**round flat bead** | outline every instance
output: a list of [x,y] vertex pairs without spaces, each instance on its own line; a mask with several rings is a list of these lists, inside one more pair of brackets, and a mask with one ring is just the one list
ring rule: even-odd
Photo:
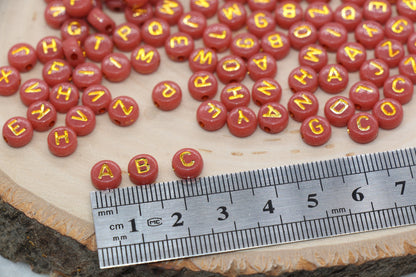
[[207,21],[205,17],[202,13],[195,11],[189,11],[191,12],[183,13],[178,22],[178,28],[180,32],[186,33],[192,37],[193,39],[197,39],[202,37],[204,29],[205,29],[207,25]]
[[317,1],[309,4],[305,11],[304,17],[305,21],[312,23],[318,30],[321,27],[325,24],[330,22],[333,21],[334,14],[330,6],[326,3],[321,1]]
[[68,111],[65,118],[65,124],[73,130],[74,130],[77,136],[85,136],[89,134],[94,130],[96,123],[95,115],[93,111],[89,107],[85,106],[75,106]]
[[304,21],[300,21],[295,23],[289,28],[288,35],[290,42],[291,46],[295,49],[298,50],[305,46],[310,44],[314,44],[318,39],[318,33],[315,27],[315,26],[308,22]]
[[4,123],[2,131],[2,135],[4,140],[9,146],[17,148],[22,147],[28,144],[31,140],[33,136],[33,129],[31,124],[28,119],[18,116],[17,117],[13,117],[9,119]]
[[101,85],[92,85],[85,89],[82,95],[82,104],[88,107],[97,115],[105,113],[108,109],[109,104],[111,103],[112,97],[112,96],[109,90],[105,86]]
[[138,27],[132,23],[128,22],[120,24],[116,27],[113,33],[112,37],[114,45],[121,51],[129,52],[131,51],[139,45],[141,41],[141,36],[139,27]]
[[79,92],[76,86],[70,83],[65,82],[56,85],[50,89],[49,101],[55,106],[57,112],[62,113],[67,113],[70,109],[78,104],[79,96]]
[[115,189],[121,184],[122,178],[122,174],[121,169],[118,164],[113,161],[109,160],[103,160],[98,162],[91,168],[90,175],[91,181],[94,187],[99,190]]
[[412,6],[411,2],[404,0],[397,0],[396,5],[397,13],[402,16],[404,16],[410,19],[414,22],[416,22],[416,9]]
[[183,62],[186,61],[194,49],[194,42],[191,36],[186,33],[181,32],[177,32],[168,37],[165,43],[165,50],[167,55],[171,60],[179,62]]
[[61,36],[62,40],[72,37],[77,38],[75,39],[81,42],[81,44],[82,44],[88,36],[90,32],[88,23],[85,20],[81,19],[69,19],[63,23],[60,30],[61,30]]
[[349,98],[341,96],[334,96],[327,101],[324,108],[324,113],[326,118],[327,118],[331,125],[338,127],[343,127],[347,126],[348,120],[354,115],[355,111],[355,107],[353,102]]
[[288,124],[289,119],[288,112],[284,106],[278,103],[274,102],[269,102],[269,103],[262,105],[258,111],[258,123],[260,128],[267,133],[274,134],[282,132],[286,128]]
[[41,63],[45,63],[51,60],[56,59],[63,59],[64,55],[62,46],[62,42],[59,38],[51,36],[49,36],[41,39],[38,43],[36,47],[36,54],[38,59]]
[[340,46],[347,42],[348,38],[348,34],[346,29],[342,24],[335,22],[331,22],[324,24],[320,29],[318,33],[319,38],[318,39],[320,44],[329,51],[331,52],[335,52],[338,50]]
[[205,71],[198,71],[191,75],[188,81],[188,89],[192,97],[196,100],[200,101],[204,101],[212,98],[216,95],[218,88],[218,84],[217,80],[213,74],[209,72]]
[[373,20],[378,22],[381,24],[385,24],[390,17],[391,17],[392,11],[390,2],[386,0],[368,0],[364,3],[363,10],[363,17],[367,20]]
[[398,127],[401,123],[403,119],[403,109],[401,104],[397,101],[393,99],[386,98],[377,102],[374,106],[372,112],[373,115],[377,120],[380,128],[389,130]]
[[352,140],[358,143],[364,144],[369,143],[377,138],[379,128],[377,120],[374,116],[368,113],[361,112],[353,115],[350,119],[347,126],[347,131],[349,135]]
[[13,67],[9,66],[3,66],[1,67],[0,68],[0,96],[9,96],[17,92],[19,89],[21,82],[21,77],[19,71]]
[[397,100],[401,104],[403,105],[409,102],[412,98],[414,90],[413,84],[410,79],[403,75],[393,75],[388,78],[385,82],[383,88],[383,93],[385,98],[389,98]]
[[152,99],[155,106],[161,110],[165,111],[169,111],[175,109],[180,105],[182,98],[182,91],[179,85],[172,81],[162,81],[155,85],[152,92]]
[[44,11],[44,17],[47,24],[51,27],[55,29],[59,29],[63,23],[65,21],[69,19],[70,17],[67,12],[66,8],[61,0],[56,0],[58,1],[53,1],[49,2]]
[[300,122],[304,121],[308,117],[316,115],[318,111],[319,107],[318,99],[311,93],[307,92],[297,92],[291,96],[288,102],[287,108],[290,116],[296,121]]
[[41,132],[46,131],[52,128],[55,124],[57,120],[57,113],[55,108],[50,102],[46,101],[38,101],[33,103],[28,107],[26,115],[34,130]]
[[200,104],[197,110],[196,114],[196,118],[199,126],[205,130],[210,131],[215,131],[221,129],[225,124],[227,120],[227,110],[225,106],[222,102],[216,100],[207,100]]
[[367,49],[374,49],[379,42],[384,39],[384,30],[383,26],[379,23],[375,21],[366,20],[368,21],[363,21],[359,23],[355,30],[355,40],[360,43]]
[[228,111],[230,111],[235,108],[238,107],[244,106],[248,106],[250,102],[250,92],[248,88],[244,85],[240,83],[234,82],[235,83],[230,83],[225,86],[222,90],[220,95],[220,99]]
[[367,111],[372,109],[375,104],[379,99],[379,91],[378,87],[371,82],[367,81],[358,81],[351,87],[349,93],[349,97],[354,104],[357,110]]
[[384,39],[377,45],[374,51],[374,54],[377,59],[380,59],[384,61],[390,68],[398,66],[399,62],[401,61],[405,54],[405,50],[401,42],[398,41],[394,39]]
[[338,50],[336,54],[336,61],[343,66],[350,72],[354,72],[359,70],[363,63],[366,61],[367,57],[366,49],[360,43],[352,42],[347,42],[341,46]]
[[275,10],[275,20],[278,26],[285,29],[289,29],[293,24],[302,20],[303,18],[303,10],[299,3],[295,1],[289,0],[285,0],[278,3]]
[[264,53],[258,53],[251,56],[247,62],[247,70],[250,77],[253,81],[256,81],[262,78],[273,78],[276,76],[277,72],[277,65],[276,61],[273,57],[273,56],[267,53],[263,52]]
[[93,8],[93,4],[92,1],[80,1],[66,0],[62,0],[63,3],[69,16],[74,17],[86,17]]
[[131,65],[136,72],[143,74],[149,74],[155,72],[159,68],[160,62],[160,55],[157,49],[149,45],[144,44],[138,47],[132,51],[130,61],[131,59]]
[[75,132],[71,128],[64,126],[53,128],[48,135],[47,140],[49,151],[54,155],[60,157],[65,157],[70,155],[76,151],[77,145],[77,137]]
[[184,9],[183,6],[180,1],[174,0],[162,0],[158,1],[155,7],[154,16],[157,18],[161,18],[167,21],[169,25],[176,25],[179,20],[179,19],[183,13]]
[[247,13],[243,4],[238,2],[233,1],[229,1],[227,2],[226,2],[218,9],[217,16],[219,22],[226,25],[232,30],[237,30],[241,28],[245,25],[247,17]]
[[69,82],[72,77],[72,68],[67,62],[67,61],[60,59],[54,59],[45,63],[42,72],[42,76],[45,82],[51,87],[64,82]]
[[215,71],[217,64],[218,60],[216,52],[210,48],[198,48],[193,50],[188,59],[189,66],[192,71],[194,72],[203,71],[207,71],[212,73]]
[[115,28],[115,23],[113,19],[101,9],[96,7],[91,10],[92,11],[88,14],[87,19],[88,23],[96,30],[100,33],[107,34],[105,35],[110,35],[114,32]]
[[131,125],[136,122],[139,116],[139,107],[136,101],[132,98],[128,96],[118,96],[111,101],[108,107],[108,113],[111,121],[115,124],[119,126],[123,127]]
[[260,45],[259,41],[257,37],[250,33],[241,33],[234,36],[234,37],[230,46],[230,50],[233,55],[239,56],[244,59],[246,60],[250,58],[252,56],[260,51]]
[[183,179],[192,178],[196,178],[201,174],[203,167],[203,159],[200,153],[196,150],[192,148],[183,148],[175,153],[172,159],[172,168],[176,176]]
[[332,129],[330,123],[326,118],[319,116],[313,116],[305,119],[302,123],[300,129],[300,133],[303,141],[307,144],[313,146],[319,146],[325,144],[330,138],[332,133]]
[[135,156],[129,161],[128,166],[128,170],[129,178],[132,183],[136,185],[140,185],[151,184],[155,182],[158,176],[158,164],[155,158],[148,154],[140,154]]
[[266,33],[261,39],[261,49],[265,52],[271,54],[276,60],[280,60],[287,56],[289,53],[291,48],[290,47],[290,41],[288,36],[280,32],[276,31],[271,31],[273,32]]
[[46,82],[40,79],[29,79],[22,84],[19,91],[20,97],[21,100],[24,105],[29,106],[33,103],[39,101],[47,101],[49,97],[49,87]]
[[36,51],[30,44],[24,43],[18,43],[10,48],[8,52],[8,61],[10,65],[11,66],[15,68],[20,72],[27,72],[31,70],[36,65],[37,61]]
[[328,55],[326,50],[321,45],[317,44],[310,44],[312,45],[307,45],[301,48],[298,55],[298,60],[300,65],[302,66],[306,66],[310,67],[317,72],[319,72],[328,62]]
[[230,132],[233,135],[240,138],[247,137],[251,135],[256,131],[258,123],[257,122],[257,115],[253,110],[248,107],[241,106],[235,108],[228,113],[227,120],[227,125]]
[[260,1],[254,0],[248,0],[247,3],[251,11],[264,10],[269,12],[273,12],[276,6],[277,2],[277,0],[264,0]]
[[408,39],[407,43],[407,47],[409,54],[416,54],[416,32],[412,34],[411,34]]
[[342,92],[346,88],[348,84],[349,79],[348,72],[342,65],[336,64],[328,64],[322,68],[318,75],[319,85],[321,89],[328,93],[334,94]]
[[398,41],[403,44],[407,43],[408,38],[414,31],[414,29],[413,22],[411,21],[407,18],[403,16],[396,16],[389,18],[385,26],[385,33],[386,37],[397,40]]
[[132,7],[126,7],[124,11],[124,13],[126,21],[134,24],[138,26],[142,26],[144,22],[153,18],[153,9],[152,4],[148,3],[144,5],[139,7],[135,7],[131,8]]
[[233,82],[241,82],[245,77],[247,70],[244,60],[237,56],[233,55],[227,55],[219,60],[217,64],[216,71],[218,77],[221,82],[225,84]]
[[111,53],[104,58],[101,63],[101,70],[104,76],[108,81],[113,82],[119,82],[123,81],[129,77],[131,70],[131,66],[130,61],[124,54],[120,53]]
[[141,35],[142,39],[145,43],[150,45],[154,47],[160,47],[164,45],[166,40],[170,35],[170,27],[168,23],[164,20],[159,18],[153,18],[149,20],[148,20],[142,25],[141,30]]
[[78,42],[75,37],[69,37],[62,42],[63,50],[65,58],[69,65],[73,67],[75,67],[80,64],[85,62],[85,58],[83,50]]
[[342,4],[337,7],[334,13],[334,21],[341,24],[345,27],[348,32],[351,32],[355,30],[355,29],[362,20],[363,16],[362,14],[362,10],[359,6],[355,4],[350,2],[347,2]]
[[195,11],[197,11],[203,14],[206,18],[210,18],[214,16],[216,14],[219,2],[218,0],[208,0],[204,1],[194,0],[190,0],[190,10]]
[[416,84],[416,54],[410,54],[412,55],[407,55],[403,58],[399,64],[399,73],[407,77],[411,80],[413,84]]
[[382,87],[385,81],[389,76],[389,68],[388,66],[383,60],[379,59],[371,59],[366,61],[365,61],[360,68],[360,79],[362,80],[369,81],[373,83],[378,87]]
[[279,102],[281,98],[282,92],[281,86],[280,85],[275,79],[271,78],[262,78],[258,80],[257,80],[253,85],[251,93],[252,97],[253,100],[256,105],[261,106],[267,103],[274,102]]
[[100,84],[102,79],[102,74],[100,69],[96,64],[87,62],[88,63],[83,63],[78,65],[73,71],[72,80],[79,90],[84,90],[88,87],[92,85]]
[[247,18],[246,24],[248,31],[259,38],[263,37],[266,34],[270,32],[275,30],[276,25],[274,17],[270,12],[262,10],[258,10],[251,13]]
[[318,76],[316,72],[311,67],[305,66],[299,66],[301,67],[294,68],[290,73],[288,77],[288,82],[289,88],[293,91],[291,92],[307,91],[312,93],[316,91],[318,87]]
[[223,52],[228,49],[231,43],[232,39],[232,34],[231,30],[227,25],[220,23],[213,23],[215,24],[208,25],[204,31],[203,36],[203,42],[205,46],[212,49],[217,52]]

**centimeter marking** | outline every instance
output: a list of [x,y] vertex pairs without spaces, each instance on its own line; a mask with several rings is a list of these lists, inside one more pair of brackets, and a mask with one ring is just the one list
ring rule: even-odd
[[416,182],[414,178],[416,147],[400,150],[285,166],[185,180],[180,180],[149,185],[123,188],[102,192],[91,192],[91,198],[100,266],[102,268],[175,259],[292,242],[402,226],[416,223]]

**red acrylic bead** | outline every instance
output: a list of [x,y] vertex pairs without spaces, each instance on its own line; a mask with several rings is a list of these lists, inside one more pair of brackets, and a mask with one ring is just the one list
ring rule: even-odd
[[72,17],[83,17],[87,16],[92,9],[93,7],[93,2],[91,1],[63,0],[62,1],[68,14]]
[[397,40],[398,41],[403,44],[407,43],[408,38],[414,31],[414,29],[413,22],[411,21],[407,18],[403,16],[396,16],[389,18],[385,26],[385,33],[386,37]]
[[227,25],[220,23],[214,23],[214,24],[207,26],[203,34],[203,41],[205,46],[212,49],[217,52],[223,52],[228,49],[229,45],[231,44],[232,38],[232,34],[231,30]]
[[247,13],[243,4],[238,2],[232,1],[228,1],[230,2],[226,2],[219,8],[217,13],[218,21],[226,25],[232,30],[237,30],[241,28],[245,25],[247,17]]
[[318,39],[318,34],[316,28],[311,23],[304,21],[300,21],[293,24],[292,25],[289,29],[288,35],[289,37],[290,43],[293,48],[297,50],[301,49],[302,47],[310,44],[314,44]]
[[70,65],[64,60],[60,59],[54,59],[45,63],[45,64],[42,71],[42,76],[45,82],[51,87],[63,82],[69,82],[72,76],[72,69]]
[[288,36],[280,32],[276,31],[271,31],[273,32],[266,33],[261,39],[261,47],[263,51],[272,55],[276,60],[280,60],[287,56],[289,53],[291,48],[290,47],[290,41]]
[[246,106],[248,106],[250,102],[250,92],[248,88],[244,85],[240,83],[230,83],[225,86],[222,90],[220,96],[221,101],[224,105],[226,107],[227,111],[231,111],[233,109],[237,107]]
[[385,82],[383,88],[383,93],[385,98],[389,98],[397,100],[401,104],[403,105],[409,102],[412,98],[414,90],[413,84],[410,79],[403,75],[393,75],[388,78]]
[[218,84],[217,80],[213,74],[209,72],[205,71],[198,71],[191,75],[188,81],[188,89],[192,97],[196,100],[200,101],[204,101],[212,98],[216,95],[218,88]]
[[108,113],[111,121],[115,124],[122,127],[129,126],[136,122],[139,116],[139,107],[136,101],[132,98],[128,96],[120,96],[113,99],[110,103],[108,109]]
[[9,119],[5,122],[3,126],[2,133],[3,138],[8,145],[12,147],[18,148],[27,145],[31,140],[33,136],[33,129],[31,123],[27,119],[23,117],[17,116],[18,117],[13,117]]
[[355,29],[362,20],[363,17],[361,8],[357,5],[353,3],[349,2],[347,2],[338,6],[334,13],[334,21],[339,23],[343,25],[349,33],[350,32],[351,32],[355,30]]
[[357,110],[367,111],[372,109],[375,104],[379,99],[379,91],[378,87],[371,82],[367,81],[358,81],[351,87],[349,93],[349,97],[354,104]]
[[219,2],[218,0],[207,0],[203,1],[197,0],[190,0],[190,9],[193,11],[197,11],[202,13],[206,18],[210,18],[216,14]]
[[81,19],[69,19],[63,23],[60,30],[61,30],[61,34],[62,40],[72,37],[77,38],[75,39],[81,42],[81,44],[82,44],[88,36],[90,31],[89,30],[89,26],[87,22],[85,20]]
[[13,46],[12,46],[8,52],[8,61],[10,65],[11,66],[15,68],[20,72],[26,72],[31,70],[36,65],[37,61],[36,50],[30,45],[26,43],[19,43]]
[[38,79],[29,79],[22,84],[19,91],[20,97],[21,100],[24,105],[29,106],[33,103],[39,101],[44,101],[48,100],[49,96],[49,87],[45,81]]
[[126,5],[124,1],[122,0],[105,0],[104,2],[106,7],[111,10],[115,12],[120,12],[125,9]]
[[327,118],[331,125],[338,127],[343,127],[347,126],[348,120],[354,115],[355,111],[355,107],[353,102],[349,98],[341,96],[334,96],[327,101],[324,108],[324,113],[326,118]]
[[260,44],[258,38],[252,34],[250,33],[241,33],[234,36],[234,37],[230,46],[230,50],[233,55],[237,55],[246,60],[248,59],[255,54],[259,52],[260,48]]
[[276,6],[277,0],[260,0],[262,1],[254,0],[248,0],[247,2],[249,7],[251,11],[264,10],[269,12],[273,12]]
[[317,2],[310,3],[305,11],[304,17],[306,21],[311,23],[318,29],[323,26],[323,25],[332,21],[333,21],[334,14],[330,6],[326,3],[321,1],[317,1]]
[[167,21],[169,25],[176,25],[179,20],[179,19],[183,13],[183,7],[180,1],[174,0],[159,0],[155,6],[155,10],[154,14],[156,18],[161,18]]
[[65,157],[70,155],[76,151],[77,145],[77,137],[75,132],[71,128],[64,126],[53,128],[48,135],[47,139],[49,151],[54,155],[60,157]]
[[4,67],[0,67],[0,95],[3,96],[9,96],[17,92],[19,89],[21,82],[21,77],[19,71],[13,67],[9,66],[2,66]]
[[277,4],[275,11],[275,20],[278,26],[285,29],[289,29],[293,24],[302,20],[303,18],[303,10],[299,3],[295,1],[289,0],[285,0]]
[[172,167],[176,176],[183,179],[192,178],[196,178],[201,174],[203,167],[203,159],[199,152],[192,148],[183,148],[175,153],[172,159]]
[[104,34],[93,34],[89,36],[85,40],[84,44],[84,48],[86,56],[93,61],[97,62],[101,62],[104,57],[109,54],[112,53],[113,49],[113,43],[110,37]]
[[276,61],[273,57],[273,56],[267,53],[263,52],[264,53],[258,53],[251,56],[247,62],[247,70],[250,77],[253,81],[256,81],[262,78],[273,78],[276,76],[277,72],[277,66]]
[[307,118],[316,115],[318,111],[319,107],[318,99],[312,93],[306,92],[298,92],[293,95],[289,99],[287,107],[288,107],[289,115],[296,121],[301,122]]
[[385,24],[390,17],[391,17],[392,11],[390,2],[386,0],[368,0],[364,3],[363,10],[363,17],[367,20],[373,20],[380,23],[381,24]]
[[96,30],[100,33],[106,34],[107,35],[111,35],[114,31],[115,27],[115,23],[113,19],[101,9],[94,7],[90,12],[87,17],[87,20],[90,25]]
[[412,1],[404,0],[397,0],[396,4],[396,8],[399,15],[404,16],[410,19],[414,22],[416,22],[416,10]]
[[83,50],[78,42],[75,37],[70,37],[66,39],[62,42],[62,43],[64,55],[68,63],[73,67],[75,67],[80,64],[85,62],[85,58]]
[[394,39],[384,39],[377,45],[374,51],[375,57],[382,60],[390,67],[396,67],[405,55],[405,51],[403,46],[402,43]]
[[217,75],[221,82],[225,84],[232,82],[241,82],[245,77],[247,70],[244,60],[237,56],[229,55],[224,57],[218,61],[216,71]]
[[81,100],[82,100],[82,104],[88,107],[93,110],[93,112],[97,115],[105,113],[108,109],[108,107],[112,99],[112,96],[109,90],[105,86],[101,85],[92,85],[85,89],[85,91],[83,92]]
[[227,120],[227,110],[225,106],[222,102],[215,100],[207,100],[200,104],[197,110],[196,116],[199,126],[205,130],[209,131],[213,131],[221,129],[225,124]]
[[170,27],[168,23],[164,20],[159,18],[153,18],[149,20],[148,20],[142,25],[141,29],[141,33],[142,39],[145,43],[155,47],[159,47],[163,46],[167,38],[169,37],[170,33]]
[[75,106],[68,111],[65,118],[65,124],[73,130],[74,130],[77,136],[85,136],[89,134],[94,130],[96,123],[95,115],[93,111],[89,107],[85,106]]
[[280,85],[275,79],[271,78],[262,78],[258,80],[257,80],[253,85],[251,93],[252,97],[253,100],[256,105],[261,106],[267,103],[272,102],[279,102],[282,94],[282,90]]
[[44,17],[47,24],[51,27],[55,29],[59,29],[63,23],[64,22],[70,18],[66,10],[66,8],[61,0],[56,0],[58,1],[53,1],[49,2],[44,12]]
[[377,119],[372,115],[368,113],[361,112],[353,115],[350,119],[347,126],[347,130],[349,135],[352,140],[358,143],[364,144],[369,143],[376,139],[378,135],[378,131],[379,129]]
[[366,20],[368,21],[363,21],[359,23],[355,30],[355,40],[360,43],[367,49],[374,49],[379,42],[384,39],[384,31],[383,26],[379,23],[375,21]]
[[132,183],[136,185],[142,185],[154,183],[157,178],[158,174],[158,164],[155,158],[148,154],[140,154],[135,156],[129,161],[128,166],[128,172],[129,178]]
[[399,64],[399,73],[407,77],[411,80],[413,84],[416,84],[416,54],[410,54],[412,55],[407,55],[403,58]]
[[140,7],[136,7],[130,8],[131,7],[126,7],[124,12],[126,21],[127,21],[136,25],[140,27],[146,21],[153,18],[153,9],[152,4],[148,3]]
[[327,52],[321,45],[317,44],[310,44],[312,45],[307,45],[301,48],[298,55],[298,60],[300,65],[303,66],[308,66],[315,70],[317,72],[319,72],[328,62],[328,56]]
[[252,12],[247,18],[247,22],[246,25],[249,32],[253,34],[259,38],[263,37],[266,34],[270,32],[275,30],[276,24],[274,18],[274,17],[270,12],[262,10]]
[[27,112],[27,118],[30,122],[34,130],[41,132],[46,131],[53,127],[57,120],[57,113],[55,108],[50,102],[46,101],[38,101],[33,103],[28,107]]
[[78,104],[79,96],[79,92],[76,86],[70,83],[61,83],[54,86],[50,91],[49,100],[56,108],[57,112],[62,113],[67,113],[70,109]]
[[362,44],[355,42],[347,42],[341,46],[338,50],[336,54],[336,62],[344,66],[349,72],[353,72],[358,71],[367,58],[366,50]]
[[42,63],[45,63],[51,60],[56,59],[63,59],[64,55],[62,45],[62,41],[58,38],[53,36],[49,36],[41,39],[38,43],[36,47],[36,52],[38,60]]
[[312,93],[316,91],[318,87],[318,76],[317,74],[311,67],[307,66],[299,66],[301,67],[294,68],[290,73],[288,77],[288,81],[289,87],[293,92],[306,91],[310,92]]
[[183,13],[178,22],[178,28],[180,32],[186,33],[192,37],[193,39],[197,39],[202,37],[204,29],[205,29],[207,25],[207,21],[205,17],[202,13],[195,11],[189,11],[191,12]]
[[403,119],[403,109],[401,104],[397,101],[393,99],[386,98],[379,101],[375,104],[373,108],[372,113],[377,120],[380,128],[389,130],[395,128],[399,126]]
[[335,22],[330,22],[325,24],[320,28],[320,29],[318,33],[319,38],[318,39],[320,44],[329,51],[334,52],[338,50],[340,46],[347,42],[348,36],[347,30],[346,29],[342,24]]
[[167,55],[171,60],[181,62],[186,61],[194,49],[194,42],[191,36],[185,33],[181,32],[177,32],[168,37],[165,43],[165,50]]
[[179,85],[172,81],[162,81],[155,85],[152,92],[152,99],[155,106],[161,110],[165,111],[169,111],[174,109],[178,107],[181,102],[182,98],[182,91]]
[[360,68],[360,79],[363,80],[369,81],[373,83],[378,87],[382,87],[385,81],[389,76],[389,68],[388,66],[383,60],[379,59],[371,59],[366,61],[365,61]]
[[188,59],[189,66],[192,71],[194,72],[203,71],[207,71],[212,73],[215,71],[217,64],[218,61],[216,52],[213,49],[209,48],[197,48],[191,53],[189,58]]
[[92,85],[100,84],[102,79],[102,74],[100,69],[96,64],[87,62],[88,63],[83,63],[78,65],[73,71],[72,79],[73,83],[77,86],[79,90],[84,90],[88,87]]
[[114,44],[119,50],[124,51],[131,51],[139,45],[141,41],[141,36],[139,27],[138,27],[132,23],[128,22],[127,22],[117,26],[114,31],[112,37]]
[[239,106],[241,107],[237,107],[230,111],[227,117],[227,125],[229,130],[231,134],[237,137],[247,137],[251,135],[256,131],[258,123],[257,122],[257,115],[253,110],[248,107],[244,106]]
[[131,66],[130,61],[124,54],[120,53],[112,53],[103,58],[101,65],[101,70],[104,76],[108,81],[115,82],[120,82],[125,80],[130,74],[131,70]]
[[149,74],[155,72],[158,68],[160,64],[160,55],[157,49],[149,45],[144,44],[138,47],[132,51],[131,56],[131,65],[136,72],[143,74]]
[[318,76],[320,88],[326,92],[333,94],[342,92],[346,88],[348,84],[349,79],[348,72],[342,65],[336,64],[328,64],[321,69]]
[[270,102],[261,106],[258,112],[258,123],[260,128],[267,133],[274,134],[282,132],[286,128],[288,124],[289,120],[288,112],[284,106],[278,103],[274,102]]
[[319,116],[313,116],[305,119],[302,123],[300,129],[301,136],[303,141],[307,144],[313,146],[319,146],[324,144],[330,139],[332,132],[331,126],[329,122],[326,118]]
[[122,178],[122,174],[121,169],[118,164],[113,161],[109,160],[103,160],[96,163],[91,169],[90,173],[91,181],[94,187],[99,190],[115,189],[121,184]]

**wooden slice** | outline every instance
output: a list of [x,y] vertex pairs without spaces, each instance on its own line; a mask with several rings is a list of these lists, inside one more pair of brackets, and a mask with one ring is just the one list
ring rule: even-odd
[[[74,154],[65,158],[58,158],[49,153],[46,142],[47,132],[34,134],[33,140],[26,146],[20,149],[11,148],[4,142],[0,143],[0,167],[1,227],[0,253],[14,260],[23,260],[31,264],[39,272],[53,271],[68,275],[91,275],[114,276],[118,274],[139,272],[145,275],[173,274],[179,272],[184,275],[193,270],[202,276],[217,274],[232,276],[263,273],[277,275],[300,274],[307,270],[310,274],[359,274],[364,273],[390,276],[415,271],[416,233],[413,226],[250,250],[112,270],[99,271],[89,197],[90,191],[94,190],[89,179],[90,168],[99,160],[108,159],[116,161],[123,170],[123,186],[131,186],[126,170],[129,159],[140,153],[152,154],[159,161],[160,173],[157,181],[166,181],[176,179],[171,168],[171,157],[179,148],[190,147],[198,149],[203,156],[205,164],[204,176],[325,159],[382,151],[414,146],[415,129],[413,120],[416,116],[415,102],[411,102],[404,107],[405,117],[403,122],[397,129],[390,131],[381,130],[377,139],[368,145],[358,145],[349,139],[345,128],[333,128],[332,139],[322,147],[311,147],[303,143],[299,133],[300,124],[291,120],[286,130],[276,135],[267,134],[259,129],[251,136],[243,139],[232,136],[226,127],[216,132],[206,132],[199,127],[194,117],[199,103],[187,93],[187,81],[191,73],[186,62],[177,64],[168,59],[163,48],[158,48],[163,59],[156,74],[143,75],[133,72],[126,81],[119,83],[102,82],[110,89],[113,96],[127,95],[136,99],[140,107],[140,116],[138,121],[130,127],[119,127],[110,122],[107,114],[98,116],[96,130],[88,136],[79,138],[79,146]],[[26,42],[35,46],[41,38],[51,35],[60,36],[60,32],[47,26],[43,18],[43,13],[46,6],[45,1],[0,1],[1,66],[7,64],[7,52],[15,43]],[[176,110],[167,112],[160,111],[152,103],[151,92],[154,85],[163,80],[175,80],[182,88],[184,93],[182,102]],[[291,69],[297,65],[297,51],[292,50],[288,57],[278,63],[277,79],[283,88],[282,104],[286,104],[291,94],[287,85],[287,77]],[[4,122],[12,116],[25,116],[26,108],[21,102],[18,94],[0,98],[0,122]],[[42,64],[38,63],[32,71],[21,74],[22,81],[41,77]],[[320,102],[320,115],[326,100],[332,96],[317,90],[316,95]],[[124,21],[124,14],[109,12],[118,24]],[[358,78],[358,73],[350,74],[349,88]],[[64,125],[64,115],[59,113],[57,126]],[[250,89],[253,82],[247,77],[244,82]],[[330,54],[329,63],[335,63],[335,54]],[[189,4],[184,1],[185,10],[189,10]],[[250,107],[257,111],[258,107],[251,103]],[[196,46],[202,46],[202,41],[196,41]],[[336,6],[340,1],[334,1],[331,5]],[[397,69],[392,69],[391,74],[397,73]],[[177,27],[172,27],[172,32],[177,31]],[[208,21],[213,23],[215,18]]]

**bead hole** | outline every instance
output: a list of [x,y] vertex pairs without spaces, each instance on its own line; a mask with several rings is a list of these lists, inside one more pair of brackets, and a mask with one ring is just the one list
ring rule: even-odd
[[294,116],[293,112],[289,112],[289,116],[293,118],[294,118]]
[[118,120],[114,120],[114,121],[116,124],[117,125],[121,126],[121,122]]
[[71,54],[70,58],[73,60],[77,60],[78,59],[78,55],[74,53],[72,54]]
[[55,125],[55,121],[51,121],[48,126],[51,127]]
[[258,100],[256,100],[255,103],[256,105],[261,106],[262,105],[260,101]]
[[34,67],[33,66],[32,64],[28,64],[25,68],[28,72],[30,70]]
[[357,104],[355,104],[355,108],[358,110],[361,110],[361,106]]
[[205,95],[204,94],[201,98],[201,100],[203,100],[204,101],[209,99],[209,96]]
[[272,130],[268,127],[264,127],[264,131],[268,133],[272,132],[270,131]]
[[6,137],[4,135],[3,138],[6,143],[8,143],[8,141]]
[[203,122],[199,121],[198,123],[200,127],[204,128],[205,124]]
[[156,107],[159,108],[159,104],[157,102],[153,102]]
[[186,60],[187,59],[183,56],[180,56],[176,59],[180,62],[182,62]]
[[107,25],[105,28],[106,32],[110,34],[113,32],[113,28],[112,25]]
[[104,108],[102,108],[98,110],[98,114],[102,114],[106,112],[106,109]]

